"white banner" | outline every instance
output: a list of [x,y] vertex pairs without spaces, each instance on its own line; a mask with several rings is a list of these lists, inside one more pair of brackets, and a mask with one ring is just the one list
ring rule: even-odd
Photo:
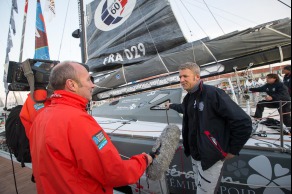
[[56,14],[55,5],[55,0],[46,0],[45,9],[45,10],[47,17],[48,21],[51,22],[54,18]]

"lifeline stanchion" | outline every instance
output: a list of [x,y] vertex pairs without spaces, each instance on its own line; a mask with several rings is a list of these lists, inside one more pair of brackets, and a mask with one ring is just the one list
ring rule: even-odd
[[283,118],[283,105],[281,100],[280,102],[280,130],[281,136],[280,134],[281,138],[281,146],[283,149],[284,145],[284,134],[283,123],[284,125]]

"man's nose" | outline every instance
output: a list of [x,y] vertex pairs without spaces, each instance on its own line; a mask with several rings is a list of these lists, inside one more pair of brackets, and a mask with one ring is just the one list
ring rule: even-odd
[[96,86],[91,80],[91,88],[95,88]]

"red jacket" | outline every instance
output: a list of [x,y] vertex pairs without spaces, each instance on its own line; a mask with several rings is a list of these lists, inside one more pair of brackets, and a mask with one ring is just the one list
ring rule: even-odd
[[51,100],[47,99],[47,91],[42,89],[41,90],[37,90],[34,92],[34,96],[37,101],[46,101],[43,103],[37,103],[32,99],[30,94],[28,94],[28,96],[23,106],[20,114],[20,118],[23,125],[24,125],[27,137],[29,137],[29,131],[35,118],[40,111],[44,109],[43,108],[49,105]]
[[146,170],[147,163],[147,159],[145,155],[138,155],[133,157],[129,160],[122,160],[117,150],[107,135],[97,123],[86,111],[87,100],[75,94],[64,91],[56,91],[52,98],[52,103],[39,114],[32,126],[30,134],[30,144],[34,173],[38,194],[51,194],[60,193],[64,194],[68,193],[77,194],[113,194],[113,187],[117,187],[136,183]]

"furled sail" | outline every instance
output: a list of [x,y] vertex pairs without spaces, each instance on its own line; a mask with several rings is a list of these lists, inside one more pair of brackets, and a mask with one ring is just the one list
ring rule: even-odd
[[[205,72],[208,72],[207,68],[218,69],[217,75],[232,72],[236,66],[238,70],[244,69],[252,62],[254,67],[291,59],[291,19],[285,19],[274,21],[241,31],[237,31],[211,40],[207,38],[190,43],[186,43],[182,33],[172,11],[168,1],[164,0],[135,0],[131,2],[121,0],[116,2],[103,0],[101,1],[95,1],[87,7],[88,23],[87,33],[88,55],[88,63],[95,79],[95,83],[98,87],[94,92],[94,99],[99,100],[114,93],[101,95],[104,91],[118,89],[122,86],[134,84],[139,80],[160,75],[174,75],[178,70],[179,65],[186,62],[195,62],[201,66]],[[116,10],[120,11],[118,15],[113,14]],[[206,77],[215,74],[205,74]]]

